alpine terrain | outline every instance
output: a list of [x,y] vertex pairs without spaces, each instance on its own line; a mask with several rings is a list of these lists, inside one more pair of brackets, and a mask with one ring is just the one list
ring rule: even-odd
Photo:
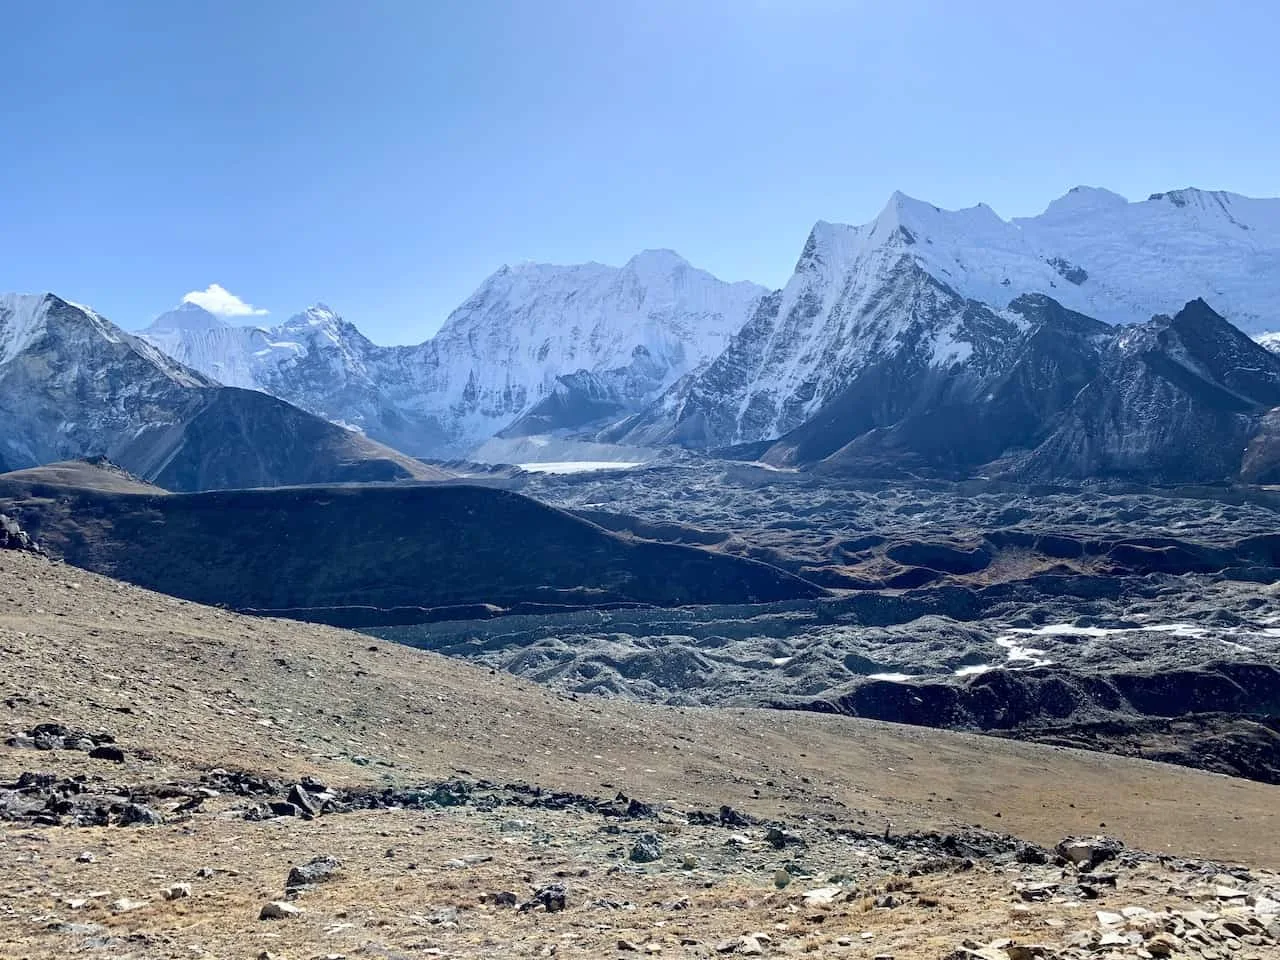
[[[699,449],[768,442],[755,450],[774,463],[815,463],[830,458],[876,470],[927,467],[967,470],[1005,458],[999,468],[1023,476],[1076,479],[1098,473],[1213,481],[1241,475],[1240,451],[1274,401],[1270,387],[1280,367],[1235,327],[1261,335],[1280,308],[1280,200],[1254,200],[1226,193],[1182,189],[1133,204],[1108,191],[1077,187],[1037,217],[1004,222],[987,206],[948,212],[896,193],[876,220],[860,228],[823,222],[814,226],[787,287],[765,298],[725,351],[701,372],[680,381],[648,410],[603,432],[600,437],[625,443],[675,443]],[[1088,413],[1075,405],[1109,406],[1134,450],[1160,447],[1164,461],[1068,450],[1060,436]],[[1187,404],[1219,408],[1223,430],[1198,433],[1211,447],[1202,461],[1166,447]],[[1228,369],[1210,357],[1229,357],[1257,375],[1239,389],[1221,382]],[[1059,437],[1049,450],[1025,456],[1053,435]],[[1131,383],[1136,363],[1145,374]]]
[[450,316],[435,337],[417,346],[376,346],[326,306],[317,305],[274,328],[234,327],[191,303],[159,316],[140,338],[221,383],[264,391],[417,456],[458,456],[524,417],[516,432],[542,431],[636,411],[678,379],[718,355],[767,291],[750,283],[724,283],[667,250],[642,252],[620,268],[591,263],[568,267],[529,263],[502,267]]
[[123,331],[95,312],[52,295],[0,295],[0,443],[0,459],[10,470],[92,455],[104,455],[143,478],[175,491],[295,483],[442,477],[442,473],[355,433],[259,392],[224,386],[176,361],[152,345]]

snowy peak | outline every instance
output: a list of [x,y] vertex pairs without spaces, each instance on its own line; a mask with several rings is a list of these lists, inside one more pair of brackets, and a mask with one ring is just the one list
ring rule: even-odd
[[942,237],[965,236],[976,239],[992,233],[1002,234],[1007,232],[1009,226],[986,204],[979,204],[973,207],[952,211],[945,210],[895,191],[882,211],[872,224],[869,236],[885,241],[899,228],[904,228],[912,237],[904,237],[910,245],[920,235],[935,238]]
[[618,409],[640,408],[678,378],[717,356],[767,291],[751,283],[726,283],[695,267],[669,249],[643,250],[620,268],[594,263],[564,266],[528,262],[501,266],[448,318],[434,338],[418,346],[378,347],[329,307],[319,302],[274,328],[211,326],[168,316],[144,332],[144,339],[223,383],[264,391],[418,456],[461,455],[523,416],[556,391],[562,377],[600,378]]
[[149,333],[172,332],[183,332],[194,333],[226,328],[231,324],[195,303],[185,302],[173,309],[159,315],[145,331]]
[[673,250],[662,248],[645,250],[635,255],[625,264],[623,269],[639,276],[648,277],[669,276],[680,270],[693,269],[690,263]]
[[1119,194],[1103,188],[1080,185],[1072,188],[1064,195],[1051,202],[1041,216],[1044,220],[1055,220],[1094,215],[1099,212],[1126,206],[1129,201]]
[[9,362],[43,334],[45,328],[44,321],[51,294],[23,294],[10,293],[0,295],[0,365]]
[[357,348],[373,347],[372,343],[352,324],[324,303],[317,303],[289,319],[279,326],[265,331],[273,342],[296,341],[312,345],[321,349],[334,345],[350,344]]

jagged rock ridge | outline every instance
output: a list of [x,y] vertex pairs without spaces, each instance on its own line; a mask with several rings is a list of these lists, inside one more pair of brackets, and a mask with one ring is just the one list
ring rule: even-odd
[[439,477],[443,473],[277,399],[258,392],[226,387],[170,358],[155,346],[128,334],[93,311],[53,295],[6,295],[0,298],[0,420],[7,428],[0,442],[6,467],[16,469],[101,454],[142,478],[169,489],[182,490],[356,480]]

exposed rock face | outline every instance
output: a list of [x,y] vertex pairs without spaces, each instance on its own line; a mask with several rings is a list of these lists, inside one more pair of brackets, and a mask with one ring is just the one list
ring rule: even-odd
[[[1268,481],[1280,469],[1280,360],[1197,299],[1175,314],[1116,329],[1069,310],[1044,295],[1025,295],[998,313],[978,302],[962,300],[905,259],[899,261],[890,315],[907,302],[909,322],[892,335],[872,335],[873,349],[863,351],[837,376],[812,381],[794,393],[764,391],[735,395],[730,403],[708,401],[705,377],[727,363],[733,347],[701,377],[680,386],[681,396],[659,415],[632,420],[618,439],[696,440],[696,446],[737,442],[800,421],[780,438],[760,448],[759,458],[777,465],[817,465],[821,470],[887,476],[924,472],[947,477],[983,473],[1050,482],[1114,477],[1144,482]],[[963,360],[939,363],[939,343],[964,354]],[[817,397],[815,410],[796,406],[796,396]],[[839,367],[840,348],[831,347],[831,368]],[[764,420],[751,420],[753,410],[763,412]]]
[[39,547],[21,527],[17,522],[4,514],[0,514],[0,549],[21,550],[35,552],[39,552]]
[[95,312],[50,295],[0,297],[0,419],[6,426],[4,459],[13,469],[102,454],[141,478],[178,490],[351,480],[439,476],[443,474],[343,428],[261,393],[225,387],[177,362],[149,344],[120,330]]
[[968,361],[940,369],[918,351],[902,351],[864,369],[841,395],[816,416],[773,446],[766,458],[776,462],[813,462],[825,458],[827,467],[910,470],[919,468],[961,472],[995,459],[1012,448],[1035,446],[1084,384],[1097,375],[1100,350],[1110,328],[1066,309],[1044,295],[1022,296],[1000,315],[970,300],[958,313],[964,323],[960,333],[974,348]]
[[526,263],[500,269],[451,315],[433,339],[415,346],[378,347],[326,306],[317,305],[273,329],[230,327],[216,321],[192,322],[190,307],[161,316],[141,337],[223,383],[265,391],[327,419],[353,427],[415,455],[448,456],[461,454],[528,414],[532,418],[516,432],[577,426],[599,416],[614,416],[641,408],[678,378],[718,354],[766,291],[750,283],[723,283],[669,251],[645,251],[619,269],[594,263],[568,267]]
[[[1023,476],[1051,479],[1122,475],[1153,479],[1218,480],[1241,475],[1240,449],[1258,430],[1276,367],[1255,344],[1197,299],[1170,320],[1149,320],[1208,290],[1239,324],[1262,330],[1280,310],[1280,284],[1240,269],[1240,263],[1280,264],[1280,203],[1191,190],[1162,194],[1135,205],[1107,192],[1079,187],[1038,217],[1006,223],[986,206],[947,212],[896,193],[878,219],[860,228],[821,222],[813,228],[788,286],[765,299],[718,358],[676,384],[650,408],[599,434],[600,439],[626,443],[675,443],[694,448],[727,448],[777,464],[815,464],[881,475],[919,471],[964,473],[997,461],[992,473],[1018,464]],[[1267,476],[1276,459],[1267,426],[1250,452],[1248,476]],[[1187,453],[1205,441],[1213,448],[1202,457]],[[1084,438],[1080,420],[1098,433]],[[1051,440],[1043,455],[1025,455]]]
[[1075,478],[1112,476],[1159,481],[1236,479],[1246,472],[1254,478],[1268,474],[1259,445],[1254,445],[1247,472],[1242,454],[1254,435],[1270,435],[1268,411],[1280,405],[1280,360],[1239,331],[1198,299],[1172,317],[1160,316],[1145,324],[1119,331],[1104,350],[1097,376],[1076,395],[1058,427],[1017,469],[1031,478]]

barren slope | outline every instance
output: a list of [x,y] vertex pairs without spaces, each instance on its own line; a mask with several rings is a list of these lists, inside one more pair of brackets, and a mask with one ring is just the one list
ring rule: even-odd
[[[1138,939],[1113,957],[1149,957],[1161,943],[1207,945],[1203,955],[1267,960],[1280,942],[1280,876],[1255,867],[1280,863],[1280,789],[1153,764],[866,721],[750,710],[680,709],[562,696],[501,674],[338,630],[286,621],[252,619],[158,595],[31,555],[0,551],[0,712],[9,738],[0,755],[0,957],[58,957],[542,957],[784,955],[1002,960],[1091,957],[1121,930]],[[1255,870],[1124,854],[1095,875],[1000,837],[955,826],[973,821],[1043,841],[1105,829],[1138,846],[1251,863]],[[344,799],[318,819],[254,817],[286,784],[310,776]],[[49,721],[115,741],[123,757],[35,747],[34,727]],[[339,858],[332,877],[286,894],[285,873],[319,855]],[[167,820],[159,825],[121,826],[133,803]],[[459,800],[437,799],[447,777],[470,783]],[[259,919],[262,904],[284,899],[286,920]],[[594,800],[621,790],[654,806]],[[112,825],[73,827],[72,808]],[[957,830],[953,838],[908,833],[932,825]],[[636,862],[641,843],[660,847],[655,862]],[[576,798],[537,793],[521,783],[576,792]],[[784,821],[786,830],[772,834],[751,815]]]
[[[1280,789],[1157,764],[947,732],[842,718],[757,710],[681,709],[557,695],[540,687],[460,662],[324,627],[239,616],[155,594],[29,555],[1,554],[0,559],[0,696],[5,724],[15,732],[46,720],[113,734],[130,755],[154,754],[134,771],[140,778],[165,778],[222,766],[287,777],[314,774],[334,785],[413,783],[465,772],[501,783],[520,780],[597,796],[620,790],[643,799],[714,808],[725,802],[760,815],[811,815],[878,828],[889,818],[899,828],[975,823],[999,828],[1047,844],[1068,833],[1104,829],[1141,848],[1280,865]],[[37,767],[29,751],[0,750],[0,777]],[[369,766],[352,764],[357,754],[373,758]]]

